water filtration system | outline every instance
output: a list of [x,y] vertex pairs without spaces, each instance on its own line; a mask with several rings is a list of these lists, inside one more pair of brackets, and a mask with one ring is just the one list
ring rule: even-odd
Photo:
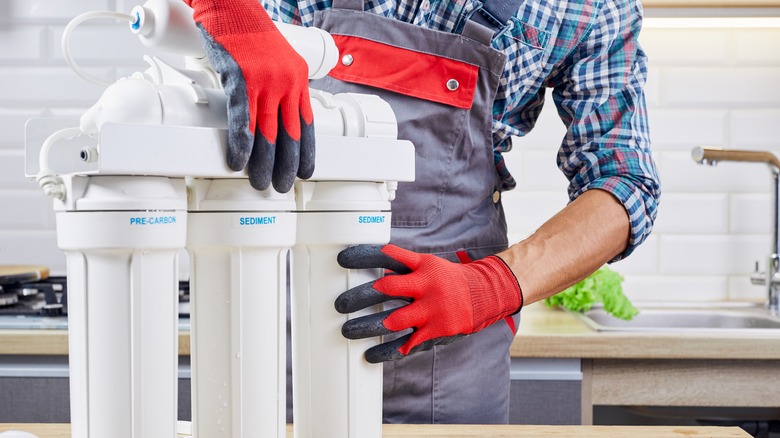
[[[226,100],[216,73],[206,61],[189,8],[180,0],[151,0],[128,14],[107,13],[114,18],[125,19],[144,44],[186,56],[185,68],[175,67],[159,58],[145,57],[150,68],[109,84],[99,101],[76,122],[59,119],[35,119],[27,123],[26,170],[54,200],[59,247],[66,252],[70,310],[69,323],[72,434],[81,438],[177,436],[178,254],[186,247],[190,257],[193,437],[285,437],[286,294],[292,282],[293,377],[296,437],[370,438],[381,436],[381,366],[365,363],[362,353],[378,340],[348,341],[339,331],[347,316],[336,313],[332,301],[347,288],[379,277],[381,271],[349,271],[338,266],[335,255],[348,245],[390,241],[390,204],[398,181],[414,180],[414,149],[410,142],[398,140],[395,117],[388,104],[375,96],[351,94],[333,95],[311,89],[317,147],[314,176],[296,183],[293,193],[252,190],[244,172],[232,172],[225,163],[227,144]],[[279,24],[279,29],[308,63],[310,78],[323,77],[339,57],[332,38],[322,30]],[[106,13],[86,13],[69,24],[62,39],[66,59],[86,80],[101,81],[76,67],[67,47],[70,32],[85,19],[106,17]],[[287,257],[292,247],[292,279],[288,278]]]

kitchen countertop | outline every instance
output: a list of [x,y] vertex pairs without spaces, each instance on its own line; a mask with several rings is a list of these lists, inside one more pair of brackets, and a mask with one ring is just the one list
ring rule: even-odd
[[510,350],[511,357],[618,359],[780,359],[780,338],[777,334],[748,331],[738,333],[708,332],[603,332],[593,331],[576,317],[565,311],[547,308],[541,301],[523,308],[517,336]]
[[[523,308],[517,336],[509,352],[513,357],[617,359],[717,359],[726,357],[736,359],[780,359],[780,335],[752,332],[732,333],[700,332],[696,333],[604,332],[593,331],[573,315],[560,310],[547,308],[541,301]],[[0,330],[0,355],[66,355],[68,351],[66,330],[35,329],[31,330]],[[179,338],[179,354],[188,355],[190,350],[189,333],[181,332]]]
[[[473,438],[526,437],[567,438],[622,438],[629,436],[636,438],[676,438],[705,437],[709,438],[750,437],[745,431],[736,427],[641,426],[547,426],[513,425],[490,426],[478,425],[385,425],[383,429],[383,437],[426,438],[467,437]],[[8,430],[23,430],[36,434],[40,438],[70,438],[69,424],[0,424],[0,432]],[[292,428],[288,425],[287,436],[292,438]]]

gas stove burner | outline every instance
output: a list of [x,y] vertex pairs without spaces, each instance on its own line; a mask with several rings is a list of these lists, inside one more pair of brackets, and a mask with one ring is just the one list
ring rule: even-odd
[[15,285],[7,285],[4,290],[8,293],[14,293],[21,297],[29,297],[40,294],[41,290],[36,287],[30,287],[23,284],[19,284]]
[[[25,283],[7,284],[0,286],[0,317],[4,316],[67,317],[68,311],[67,281],[64,276],[51,276],[47,279]],[[189,281],[184,280],[179,282],[177,292],[181,317],[189,317],[189,306],[190,294]]]
[[17,295],[25,297],[28,296],[32,296],[37,294],[41,291],[35,288],[19,288],[21,289],[17,289]]
[[14,305],[18,303],[19,299],[18,294],[14,293],[7,292],[0,290],[0,307],[5,307]]
[[16,293],[20,298],[37,296],[40,293],[47,294],[49,291],[60,294],[63,290],[63,284],[58,283],[56,279],[52,279],[52,281],[46,281],[46,280],[30,283],[22,283],[6,285],[4,290],[8,293]]
[[179,281],[178,298],[179,302],[190,302],[190,290],[189,281],[185,280]]
[[42,316],[61,316],[65,315],[65,310],[63,305],[59,303],[54,304],[46,304],[40,309]]
[[65,277],[50,277],[46,279],[24,283],[4,284],[0,293],[0,315],[27,316],[67,316],[67,290]]

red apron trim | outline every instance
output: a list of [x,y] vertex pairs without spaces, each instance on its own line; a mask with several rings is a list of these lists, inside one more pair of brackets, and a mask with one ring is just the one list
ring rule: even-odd
[[351,56],[352,61],[349,66],[340,61],[328,75],[342,81],[376,87],[412,97],[444,104],[464,109],[471,109],[480,67],[459,61],[388,45],[357,37],[333,35],[341,56]]
[[[471,262],[472,260],[465,250],[460,250],[455,253],[457,257],[461,264],[466,264]],[[504,318],[504,320],[513,334],[517,334],[517,328],[514,321],[513,316],[510,315]]]
[[513,317],[511,315],[504,318],[505,321],[514,335],[517,333],[517,328],[514,321]]
[[456,252],[456,255],[461,264],[466,264],[471,262],[472,260],[471,259],[465,250],[461,250]]

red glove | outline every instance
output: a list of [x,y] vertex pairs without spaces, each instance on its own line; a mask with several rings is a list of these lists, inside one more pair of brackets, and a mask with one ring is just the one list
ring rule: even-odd
[[411,302],[395,309],[349,320],[342,327],[342,334],[350,340],[383,335],[413,328],[413,333],[373,347],[365,352],[366,361],[373,363],[399,359],[415,352],[431,349],[435,345],[450,343],[459,338],[477,332],[495,322],[520,310],[524,301],[516,277],[503,260],[494,256],[466,264],[456,264],[433,255],[419,254],[391,245],[380,246],[361,245],[345,249],[338,256],[338,262],[342,267],[354,269],[381,268],[389,269],[400,275],[389,275],[346,291],[337,298],[335,305],[339,313],[349,313],[387,301],[400,299]]
[[247,168],[251,185],[258,190],[265,190],[271,183],[278,192],[290,191],[296,176],[309,179],[314,169],[314,141],[313,118],[308,89],[308,66],[301,56],[295,51],[278,30],[257,0],[185,0],[194,10],[194,18],[201,32],[209,61],[221,76],[222,83],[228,98],[228,118],[229,124],[227,162],[230,168],[237,171]]

